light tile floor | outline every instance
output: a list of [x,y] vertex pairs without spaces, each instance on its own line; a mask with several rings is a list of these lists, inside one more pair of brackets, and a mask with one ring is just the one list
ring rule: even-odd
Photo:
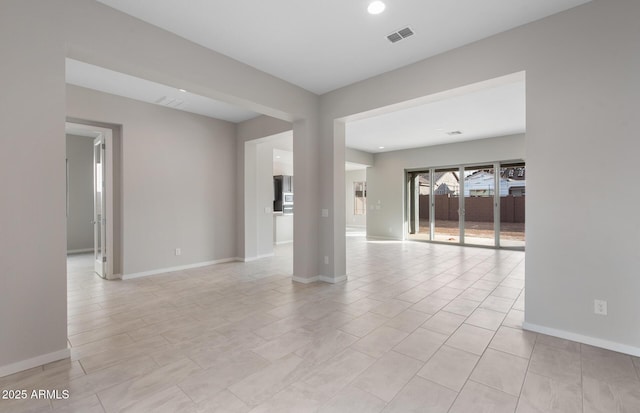
[[0,389],[69,389],[69,400],[0,401],[1,412],[91,412],[422,412],[640,412],[640,359],[521,330],[524,306],[524,253],[421,243],[370,242],[351,232],[348,237],[348,282],[336,285],[321,283],[306,285],[291,283],[291,246],[279,248],[275,257],[250,263],[230,263],[134,280],[106,282],[91,274],[91,257],[73,255],[69,260],[68,306],[71,358],[0,379]]

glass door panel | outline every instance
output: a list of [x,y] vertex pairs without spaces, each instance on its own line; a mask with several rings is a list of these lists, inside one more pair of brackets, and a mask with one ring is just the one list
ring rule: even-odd
[[433,174],[431,184],[433,187],[433,192],[434,229],[433,240],[436,241],[456,243],[460,242],[459,210],[460,174],[458,168],[450,168],[446,169],[436,169]]
[[431,240],[430,231],[429,211],[430,207],[429,201],[430,197],[430,182],[429,177],[430,175],[428,171],[422,171],[418,172],[410,172],[408,175],[408,184],[407,188],[408,194],[408,239],[415,240],[421,240],[426,241]]
[[524,163],[512,163],[510,164],[501,164],[500,173],[500,231],[499,238],[501,247],[525,248],[525,223],[526,171]]
[[493,165],[483,165],[477,166],[465,167],[464,172],[464,243],[467,244],[491,246],[495,246],[494,212],[496,179]]

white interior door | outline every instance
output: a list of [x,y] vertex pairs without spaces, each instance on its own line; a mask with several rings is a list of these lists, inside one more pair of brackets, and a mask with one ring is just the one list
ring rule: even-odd
[[93,161],[94,205],[94,217],[93,221],[94,227],[94,259],[95,271],[100,277],[105,278],[107,273],[107,253],[106,249],[107,245],[106,238],[107,232],[106,223],[106,190],[105,179],[106,175],[105,170],[106,165],[105,148],[105,138],[102,136],[94,139]]

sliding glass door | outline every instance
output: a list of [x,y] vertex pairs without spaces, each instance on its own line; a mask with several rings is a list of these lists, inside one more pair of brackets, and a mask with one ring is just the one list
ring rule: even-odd
[[513,248],[524,248],[525,162],[497,162],[486,164],[441,168],[433,168],[416,171],[407,172],[407,239],[471,245]]
[[481,165],[479,166],[469,166],[464,168],[464,205],[463,209],[464,223],[464,243],[474,245],[495,246],[495,221],[494,217],[495,191],[496,187],[494,169],[494,165]]
[[433,175],[434,222],[434,229],[433,240],[443,242],[459,243],[461,234],[460,223],[460,168],[447,168],[445,169],[435,169]]
[[431,240],[430,218],[431,202],[431,190],[430,171],[419,171],[408,173],[408,183],[407,187],[408,199],[408,212],[409,239],[427,241]]

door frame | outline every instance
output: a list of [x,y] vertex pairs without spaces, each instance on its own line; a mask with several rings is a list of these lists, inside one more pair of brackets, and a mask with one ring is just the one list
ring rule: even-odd
[[104,279],[114,279],[114,252],[113,231],[114,227],[113,212],[114,203],[113,178],[113,131],[107,128],[71,122],[65,122],[65,129],[66,133],[75,134],[95,139],[99,137],[103,137],[105,142],[104,177],[105,182],[104,195],[106,199],[105,205],[106,235],[105,251],[107,259],[104,274]]

